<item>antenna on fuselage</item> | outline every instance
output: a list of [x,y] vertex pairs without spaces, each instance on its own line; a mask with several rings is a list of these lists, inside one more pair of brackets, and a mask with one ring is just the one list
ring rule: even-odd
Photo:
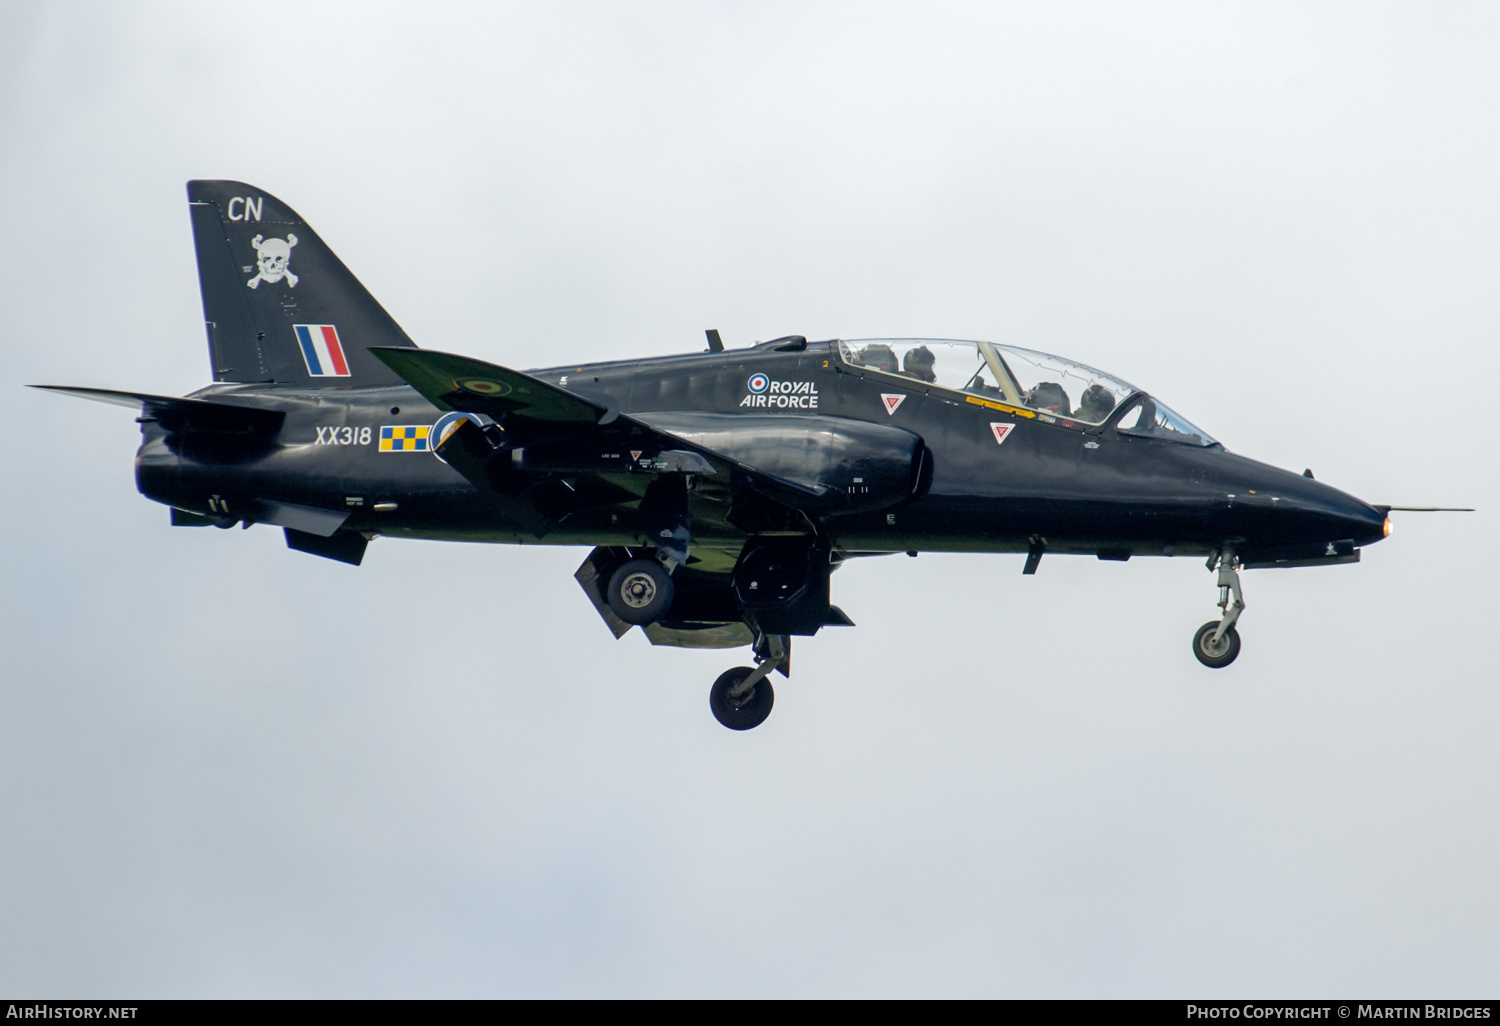
[[720,352],[724,351],[724,347],[718,329],[709,329],[705,332],[710,352]]

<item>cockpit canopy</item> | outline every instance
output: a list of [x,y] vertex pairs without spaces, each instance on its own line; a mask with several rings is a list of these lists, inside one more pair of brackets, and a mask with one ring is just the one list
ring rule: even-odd
[[1111,419],[1123,407],[1127,407],[1115,426],[1122,433],[1204,446],[1218,444],[1212,437],[1135,386],[1096,369],[1063,358],[1018,347],[990,342],[937,339],[856,339],[837,342],[843,362],[897,377],[915,380],[1035,412],[1040,419],[1069,426],[1097,426]]

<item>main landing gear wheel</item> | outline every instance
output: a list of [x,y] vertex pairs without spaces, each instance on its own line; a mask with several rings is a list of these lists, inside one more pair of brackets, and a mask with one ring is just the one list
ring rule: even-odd
[[1210,621],[1198,629],[1193,640],[1193,653],[1203,665],[1212,668],[1222,668],[1233,662],[1240,652],[1241,641],[1236,629],[1231,624],[1216,643],[1214,636],[1220,625],[1220,621]]
[[774,701],[774,694],[770,681],[764,678],[755,683],[751,689],[739,695],[730,694],[733,690],[755,672],[750,667],[735,667],[720,675],[713,685],[710,694],[710,706],[714,716],[724,726],[733,730],[749,730],[761,724],[770,714]]
[[673,582],[667,571],[660,563],[650,559],[634,559],[620,566],[609,579],[606,597],[608,605],[614,613],[627,623],[638,625],[649,625],[665,614],[671,606],[675,590]]

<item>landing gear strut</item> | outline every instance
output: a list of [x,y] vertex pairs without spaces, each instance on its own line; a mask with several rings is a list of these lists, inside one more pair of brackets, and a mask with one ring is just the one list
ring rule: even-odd
[[1202,664],[1211,668],[1222,668],[1233,662],[1239,654],[1241,643],[1235,624],[1245,607],[1239,581],[1239,561],[1230,548],[1210,556],[1208,566],[1212,571],[1217,563],[1220,596],[1219,605],[1224,614],[1218,622],[1210,621],[1198,629],[1193,640],[1193,653]]
[[710,690],[710,707],[716,719],[725,727],[735,730],[749,730],[761,724],[770,714],[774,701],[774,693],[768,677],[773,670],[780,668],[785,672],[789,656],[789,639],[779,635],[763,635],[756,644],[756,657],[759,664],[756,668],[742,667],[733,668],[720,675]]

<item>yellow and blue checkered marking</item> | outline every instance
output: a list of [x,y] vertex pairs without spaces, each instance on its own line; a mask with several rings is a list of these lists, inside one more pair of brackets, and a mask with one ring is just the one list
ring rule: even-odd
[[428,442],[431,425],[413,426],[386,425],[380,428],[378,452],[428,452]]

